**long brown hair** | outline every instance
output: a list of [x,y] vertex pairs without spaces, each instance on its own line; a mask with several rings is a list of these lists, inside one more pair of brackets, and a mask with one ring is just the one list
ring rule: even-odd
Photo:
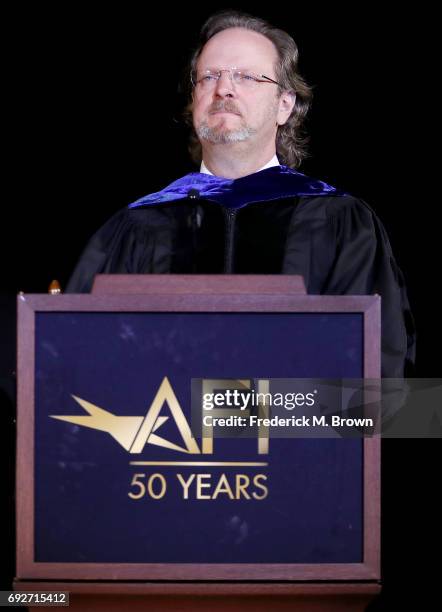
[[297,96],[292,113],[286,123],[278,127],[276,142],[276,149],[279,160],[284,164],[296,169],[307,155],[306,146],[308,139],[302,127],[310,105],[313,92],[298,71],[298,48],[292,37],[284,31],[273,26],[266,21],[243,12],[229,10],[216,13],[205,22],[201,29],[199,43],[192,55],[186,73],[186,87],[188,95],[188,102],[184,110],[183,116],[187,125],[191,128],[189,151],[194,162],[200,164],[202,156],[201,145],[193,128],[192,117],[192,95],[191,75],[195,73],[197,62],[204,46],[214,35],[228,28],[238,27],[254,31],[264,35],[273,43],[276,48],[279,60],[275,66],[276,80],[280,83],[279,92],[286,91],[294,92]]

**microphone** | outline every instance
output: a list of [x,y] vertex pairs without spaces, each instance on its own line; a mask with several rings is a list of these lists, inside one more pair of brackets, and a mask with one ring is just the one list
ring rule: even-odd
[[191,188],[188,192],[188,198],[191,199],[199,199],[200,197],[200,191],[195,188]]
[[[193,209],[189,217],[188,222],[189,227],[192,227],[194,231],[200,227],[201,227],[201,223],[202,219],[200,207],[198,204],[197,206],[193,206]],[[190,188],[187,195],[189,199],[194,200],[200,200],[200,191],[195,188]]]

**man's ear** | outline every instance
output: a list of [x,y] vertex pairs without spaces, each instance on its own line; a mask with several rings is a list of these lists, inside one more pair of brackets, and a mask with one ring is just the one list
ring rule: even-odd
[[292,112],[296,102],[296,96],[295,92],[283,91],[279,99],[279,106],[277,120],[278,125],[283,125],[286,123]]

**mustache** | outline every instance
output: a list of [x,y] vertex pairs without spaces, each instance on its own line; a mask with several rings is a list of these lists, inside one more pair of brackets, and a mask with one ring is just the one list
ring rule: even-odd
[[221,111],[232,113],[239,115],[241,114],[237,108],[232,102],[228,101],[224,101],[220,100],[222,101],[215,102],[211,105],[209,109],[209,113],[213,113]]

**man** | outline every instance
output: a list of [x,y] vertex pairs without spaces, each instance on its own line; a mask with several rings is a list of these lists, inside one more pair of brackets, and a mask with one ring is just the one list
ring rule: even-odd
[[394,260],[385,230],[373,211],[363,202],[296,171],[305,154],[302,124],[310,103],[311,91],[297,71],[298,50],[291,36],[260,19],[230,11],[212,16],[202,28],[200,45],[192,57],[190,68],[191,97],[186,112],[194,130],[190,148],[193,159],[201,163],[200,172],[187,175],[157,193],[146,196],[113,216],[92,238],[75,270],[66,290],[72,292],[89,291],[96,273],[231,273],[302,274],[310,294],[380,294],[382,298],[382,375],[392,377],[403,377],[405,367],[414,361],[414,328],[402,275]]

